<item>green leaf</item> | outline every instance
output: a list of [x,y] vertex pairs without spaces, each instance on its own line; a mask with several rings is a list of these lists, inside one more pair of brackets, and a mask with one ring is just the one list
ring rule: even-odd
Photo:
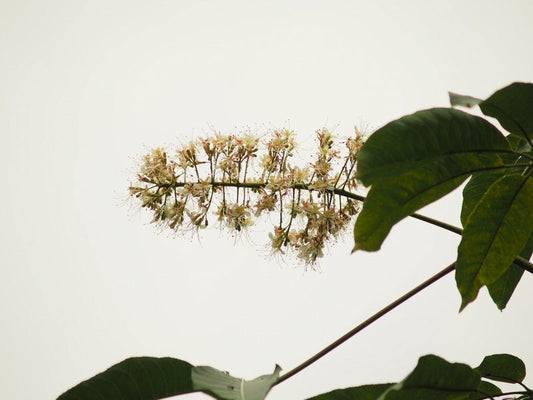
[[246,380],[234,377],[225,372],[206,366],[195,367],[184,361],[172,358],[134,357],[125,360],[111,367],[105,371],[75,386],[60,396],[57,400],[155,400],[173,396],[195,392],[203,392],[219,400],[263,400],[273,385],[278,379],[281,369],[277,364],[274,373],[260,376],[252,380]]
[[[522,172],[522,168],[508,168],[510,169],[491,171],[485,171],[473,174],[463,191],[463,201],[461,213],[461,222],[464,227],[468,217],[490,186],[497,180],[506,174]],[[513,263],[499,279],[493,283],[487,285],[491,297],[499,309],[503,310],[506,306],[512,295],[524,272],[523,268]],[[524,140],[514,135],[511,135],[506,137],[516,151],[522,151],[524,147],[528,146]],[[505,164],[512,164],[516,162],[523,162],[528,161],[523,157],[519,157],[514,154],[503,154],[502,158]],[[526,259],[530,258],[533,251],[533,233],[520,255]]]
[[491,185],[467,219],[459,247],[456,268],[456,277],[457,285],[462,297],[461,311],[469,303],[475,299],[481,287],[492,283],[501,277],[511,265],[516,256],[523,250],[533,230],[533,180],[517,174],[503,176]]
[[458,363],[450,363],[440,357],[433,355],[427,355],[420,358],[418,364],[411,374],[401,383],[392,387],[379,398],[379,400],[462,400],[467,399],[473,393],[477,393],[481,380],[480,374],[467,365]]
[[510,150],[509,144],[503,135],[491,124],[485,120],[457,110],[444,108],[436,108],[421,111],[403,117],[389,123],[372,134],[364,144],[358,156],[358,168],[357,177],[367,186],[382,180],[389,180],[414,169],[426,169],[443,164],[449,166],[448,157],[452,157],[472,156],[474,160],[482,160],[473,167],[499,165],[500,157],[494,152],[499,151],[506,152]]
[[179,359],[169,358],[137,357],[127,359],[111,367],[105,371],[75,386],[60,396],[57,400],[109,400],[113,399],[136,400],[154,400],[195,391],[192,386],[191,375],[192,365]]
[[[461,222],[464,227],[468,217],[488,189],[495,181],[503,176],[503,175],[513,173],[521,173],[523,168],[512,167],[505,169],[501,169],[490,171],[485,171],[474,173],[463,189],[463,200],[461,214]],[[511,165],[517,162],[527,162],[512,152],[506,154],[501,154],[502,161],[506,164]],[[506,137],[514,150],[522,143],[522,140],[508,136]]]
[[433,181],[435,177],[428,169],[428,175],[424,177],[421,173],[407,173],[394,182],[374,184],[368,194],[354,226],[354,235],[355,245],[353,250],[378,251],[380,247],[394,225],[407,216],[444,195],[459,186],[468,176],[463,176],[434,185],[429,185],[428,182]]
[[468,218],[478,203],[491,185],[503,176],[505,175],[506,170],[497,170],[493,171],[485,171],[473,174],[463,190],[463,200],[460,218],[463,228],[466,224]]
[[527,83],[516,82],[496,92],[486,100],[480,103],[480,109],[486,115],[496,118],[507,131],[519,136],[533,138],[533,84]]
[[532,147],[531,146],[522,136],[518,136],[513,134],[510,134],[506,136],[506,137],[511,146],[512,150],[516,152],[527,153],[529,152],[531,154]]
[[430,109],[403,117],[388,124],[374,133],[363,146],[358,157],[358,176],[364,184],[372,186],[354,227],[355,250],[360,249],[370,251],[378,250],[394,224],[424,206],[438,199],[457,187],[474,172],[504,165],[499,153],[509,152],[510,148],[507,141],[498,130],[485,120],[451,109]]
[[522,382],[526,375],[526,370],[525,365],[522,360],[515,356],[507,354],[496,354],[494,355],[486,356],[480,365],[476,369],[482,376],[489,379],[503,382],[514,383]]
[[487,381],[482,380],[479,387],[475,393],[471,393],[467,399],[468,400],[478,400],[485,399],[489,396],[496,397],[502,393],[501,389],[492,383]]
[[494,282],[487,285],[491,298],[501,312],[505,308],[522,277],[524,272],[523,268],[513,263],[504,273],[503,275]]
[[313,397],[306,400],[375,400],[383,393],[394,384],[388,382],[387,384],[383,384],[365,385],[356,387],[352,387],[343,389],[339,389]]
[[[494,283],[487,285],[491,297],[499,309],[502,310],[505,308],[524,272],[523,268],[517,264],[513,263],[505,273],[497,280]],[[526,245],[519,255],[529,260],[533,252],[533,234],[532,232]]]

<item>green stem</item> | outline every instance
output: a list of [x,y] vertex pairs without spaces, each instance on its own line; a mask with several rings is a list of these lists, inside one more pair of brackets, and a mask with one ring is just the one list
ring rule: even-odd
[[[457,234],[462,235],[462,229],[438,220],[416,213],[410,215],[411,217],[431,224],[442,228]],[[334,192],[339,195],[364,202],[367,197],[360,195],[341,189],[335,189]]]
[[415,295],[450,273],[455,269],[455,262],[431,277],[391,303],[364,321],[316,354],[296,367],[285,374],[281,375],[275,384],[276,385],[295,375],[318,360],[367,327]]

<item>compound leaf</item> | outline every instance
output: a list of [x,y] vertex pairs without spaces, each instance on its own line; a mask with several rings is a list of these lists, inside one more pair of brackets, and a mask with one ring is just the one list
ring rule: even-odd
[[503,135],[492,125],[483,119],[452,109],[431,109],[418,112],[393,121],[377,131],[367,140],[358,157],[358,177],[363,183],[371,188],[354,228],[355,250],[360,249],[370,251],[378,250],[394,224],[424,206],[438,199],[457,187],[474,172],[497,168],[503,165],[500,155],[510,151],[509,144]]

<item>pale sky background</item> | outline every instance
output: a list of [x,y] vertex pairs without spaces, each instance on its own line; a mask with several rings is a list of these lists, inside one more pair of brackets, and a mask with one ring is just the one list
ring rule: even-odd
[[[0,289],[1,335],[0,398],[21,400],[54,399],[66,389],[131,356],[173,356],[197,365],[209,365],[249,379],[272,371],[276,362],[288,371],[400,295],[455,260],[458,236],[409,219],[395,228],[380,252],[350,255],[351,232],[321,261],[321,272],[305,271],[290,259],[283,264],[265,255],[267,224],[258,224],[250,239],[237,242],[214,229],[204,233],[200,242],[155,231],[145,213],[137,213],[125,200],[140,156],[151,147],[178,143],[210,131],[211,126],[229,134],[235,126],[291,127],[305,143],[312,143],[313,131],[326,125],[342,138],[351,134],[356,123],[377,127],[395,118],[426,107],[447,106],[448,90],[483,98],[513,81],[533,81],[533,1],[520,1],[158,1],[0,0]],[[504,313],[497,310],[484,289],[476,302],[458,315],[460,300],[453,277],[449,276],[293,378],[272,390],[269,400],[302,399],[340,387],[402,380],[412,369],[420,356],[430,353],[476,366],[486,354],[507,352],[519,356],[533,369],[531,302],[533,277],[525,275]],[[456,192],[443,201],[427,208],[424,213],[458,225],[460,193]],[[179,399],[206,399],[206,395],[194,394]],[[533,370],[525,381],[533,386]]]

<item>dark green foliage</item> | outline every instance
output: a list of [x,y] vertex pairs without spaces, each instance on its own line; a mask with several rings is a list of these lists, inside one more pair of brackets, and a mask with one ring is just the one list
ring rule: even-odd
[[111,367],[105,371],[75,386],[60,396],[57,400],[153,400],[193,392],[191,377],[192,365],[184,361],[172,358],[134,357],[125,360]]
[[515,356],[504,354],[486,356],[480,366],[474,369],[465,364],[457,363],[451,363],[435,355],[427,355],[420,358],[416,367],[403,381],[396,384],[366,385],[362,386],[336,390],[314,397],[308,400],[447,400],[477,400],[500,395],[503,391],[492,383],[484,380],[481,377],[507,382],[520,382],[525,377],[525,368],[523,362]]
[[515,83],[499,91],[484,101],[468,96],[450,94],[452,104],[471,106],[479,104],[483,112],[498,119],[512,134],[506,137],[492,125],[483,119],[452,109],[432,109],[418,112],[391,122],[374,133],[361,149],[358,164],[358,177],[370,190],[354,228],[355,250],[377,251],[393,226],[402,219],[451,191],[472,175],[463,192],[461,219],[464,229],[456,266],[456,282],[462,297],[461,309],[476,298],[481,287],[488,286],[492,299],[501,310],[506,306],[523,273],[523,269],[512,262],[519,255],[529,258],[533,249],[533,239],[529,240],[533,231],[533,180],[531,176],[533,157],[523,152],[531,152],[531,134],[533,130],[533,84]]
[[484,377],[493,380],[512,383],[522,382],[526,375],[526,367],[522,360],[517,357],[507,354],[497,354],[485,357],[481,364],[475,369]]
[[496,118],[507,131],[518,136],[533,138],[533,84],[527,83],[516,82],[496,92],[487,99],[479,104],[480,108],[485,115]]
[[[521,278],[524,273],[524,269],[515,263],[513,263],[499,279],[494,282],[487,285],[490,295],[494,302],[500,310],[503,310],[506,306]],[[523,257],[527,260],[529,260],[533,252],[533,234],[532,232],[526,245],[519,255]]]
[[394,384],[389,383],[387,384],[364,385],[362,386],[354,387],[343,389],[339,389],[313,397],[307,400],[375,400],[388,389]]
[[[520,173],[521,169],[518,167],[511,168],[492,171],[486,171],[473,174],[463,190],[463,201],[461,213],[461,220],[463,227],[466,225],[468,217],[492,184],[505,175],[511,173]],[[486,284],[490,295],[494,302],[501,311],[505,308],[522,276],[524,272],[523,268],[513,263],[503,274],[499,279],[492,283]],[[517,149],[528,146],[526,141],[516,136],[509,135],[507,138],[510,142],[513,149]],[[502,155],[505,164],[511,165],[514,163],[526,162],[526,159],[511,153]],[[533,235],[532,233],[527,244],[519,254],[526,259],[530,258],[533,251]]]
[[476,392],[472,392],[467,398],[467,400],[476,400],[485,399],[489,396],[497,396],[501,394],[502,390],[498,387],[492,383],[484,380],[481,380],[480,384]]
[[480,374],[465,364],[455,363],[450,363],[440,357],[433,355],[428,355],[420,358],[418,364],[413,372],[402,382],[397,390],[392,389],[385,397],[386,400],[425,400],[429,399],[440,400],[458,400],[467,399],[472,392],[476,392],[480,384],[481,378]]
[[511,265],[516,256],[524,249],[533,229],[533,179],[517,174],[503,176],[490,186],[469,216],[463,232],[463,237],[458,249],[458,255],[456,267],[456,279],[458,288],[462,296],[462,302],[461,309],[476,298],[478,292],[481,287],[492,283],[499,279]]
[[500,154],[510,151],[509,143],[497,129],[485,120],[451,109],[432,109],[415,113],[392,122],[377,131],[370,137],[361,150],[358,161],[358,177],[366,185],[372,186],[354,228],[355,249],[374,251],[378,250],[394,224],[426,205],[438,199],[457,187],[474,172],[502,167],[503,163]]

